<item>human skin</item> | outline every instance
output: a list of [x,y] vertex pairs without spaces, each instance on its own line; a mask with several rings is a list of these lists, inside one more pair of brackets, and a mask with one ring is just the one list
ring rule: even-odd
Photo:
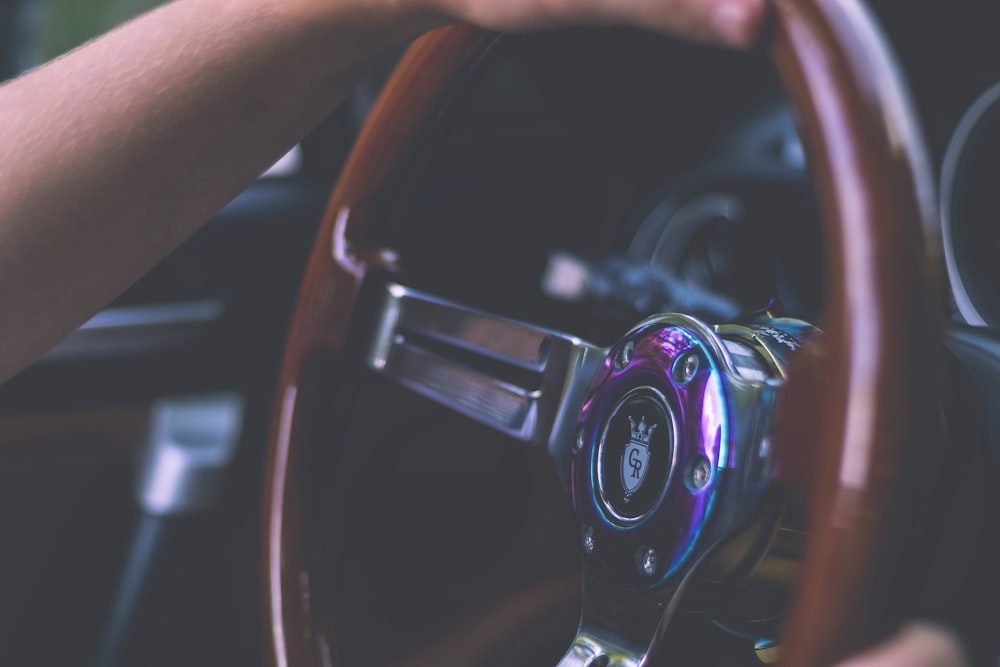
[[949,629],[938,624],[923,622],[914,622],[905,625],[894,635],[884,642],[845,661],[836,667],[961,667],[968,664],[968,659],[959,641]]
[[[631,25],[734,48],[752,45],[766,16],[763,0],[176,0],[56,60],[0,87],[0,265],[0,382],[18,372],[114,298],[198,228],[335,108],[371,60],[433,27],[459,20],[496,30],[525,31],[567,24]],[[914,626],[888,645],[850,661],[849,667],[886,667],[897,664],[939,666],[963,664],[962,651],[950,634],[934,626]]]
[[752,43],[764,15],[762,0],[176,0],[0,88],[0,251],[0,382],[9,378],[94,314],[198,228],[338,105],[371,59],[432,27],[454,21],[469,21],[491,29],[525,30],[566,23],[631,24],[734,46]]

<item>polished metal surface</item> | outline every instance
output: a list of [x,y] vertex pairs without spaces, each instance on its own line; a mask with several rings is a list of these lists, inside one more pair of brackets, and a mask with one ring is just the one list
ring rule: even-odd
[[557,667],[638,667],[643,663],[636,657],[634,648],[627,645],[617,643],[603,631],[590,632],[580,629],[569,650],[559,662]]
[[586,632],[581,629],[574,639],[570,648],[556,667],[639,667],[642,663],[636,658],[634,649],[626,645],[617,644],[614,640],[608,637],[606,632]]
[[712,471],[710,464],[706,459],[699,459],[692,462],[687,477],[687,483],[690,489],[696,491],[705,487],[711,479]]
[[676,382],[682,384],[686,384],[694,375],[698,368],[698,355],[689,353],[682,356],[675,361],[673,368],[673,376]]
[[801,320],[789,318],[776,318],[766,311],[757,314],[741,324],[718,325],[714,328],[729,352],[736,371],[744,378],[756,381],[772,378],[778,382],[784,379],[792,355],[798,351],[806,341],[820,332],[818,328]]
[[[631,343],[635,353],[631,365],[622,370],[606,365],[596,374],[578,419],[586,434],[584,448],[572,457],[573,502],[582,522],[594,526],[598,548],[594,555],[603,570],[626,589],[647,590],[684,569],[685,563],[706,546],[710,526],[719,526],[719,516],[743,511],[766,484],[769,467],[755,461],[769,424],[769,408],[777,387],[767,381],[778,377],[777,369],[768,369],[764,358],[754,356],[759,376],[748,380],[744,370],[749,363],[730,353],[730,346],[714,329],[692,317],[667,313],[647,320],[628,333],[613,349]],[[630,422],[640,418],[670,437],[635,460],[651,473],[651,480],[637,482],[638,491],[617,480],[618,468],[624,469],[635,453],[623,417],[626,413]],[[660,555],[661,568],[649,582],[635,577],[634,555],[639,548],[653,548]]]
[[376,334],[367,359],[368,366],[429,398],[522,441],[545,448],[564,475],[577,428],[576,419],[583,395],[596,369],[607,359],[607,350],[562,333],[496,316],[392,283],[386,289]]
[[626,341],[618,350],[615,356],[615,369],[621,371],[631,363],[634,351],[634,346],[631,341]]
[[[571,336],[479,311],[392,283],[385,290],[367,366],[417,392],[518,439],[547,448],[569,489],[581,524],[580,540],[584,575],[582,620],[577,634],[559,667],[641,667],[659,642],[689,583],[720,545],[753,521],[763,533],[776,531],[781,512],[756,512],[773,475],[768,437],[775,398],[781,386],[787,358],[814,329],[805,323],[760,315],[745,324],[712,327],[692,317],[675,314],[656,315],[640,323],[609,349],[596,347]],[[753,539],[740,552],[747,560],[761,559],[748,552],[768,547]]]
[[[797,321],[776,320],[763,313],[746,326],[712,327],[685,315],[667,314],[647,319],[611,348],[623,349],[627,341],[632,352],[629,366],[605,365],[595,377],[579,420],[585,431],[585,445],[571,457],[573,505],[588,531],[584,545],[584,600],[581,627],[559,667],[605,664],[609,667],[637,667],[645,664],[662,637],[690,581],[697,577],[698,568],[718,551],[718,547],[753,520],[765,530],[777,530],[779,517],[757,512],[773,474],[768,436],[775,397],[781,386],[786,352],[799,347],[811,327]],[[660,497],[637,521],[625,521],[610,511],[594,473],[609,465],[600,454],[608,425],[635,392],[645,392],[651,383],[675,417],[676,440]],[[767,547],[751,540],[738,549],[741,558],[762,560],[765,552],[749,553]],[[643,429],[633,427],[633,437]]]
[[654,576],[657,572],[657,555],[654,549],[650,547],[640,548],[638,555],[638,565],[640,573],[646,576]]

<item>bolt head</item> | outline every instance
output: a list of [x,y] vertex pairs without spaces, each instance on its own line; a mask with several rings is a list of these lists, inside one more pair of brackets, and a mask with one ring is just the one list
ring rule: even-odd
[[705,459],[699,457],[690,467],[687,478],[689,488],[696,491],[705,487],[711,479],[711,467],[709,462]]
[[589,555],[595,551],[596,544],[593,526],[585,525],[582,532],[582,547],[584,552]]
[[634,353],[634,342],[630,340],[624,342],[619,348],[615,356],[614,362],[614,366],[616,370],[620,371],[626,368],[632,361]]
[[673,366],[673,376],[675,381],[679,384],[685,384],[691,380],[697,371],[699,366],[699,358],[697,352],[690,351],[677,358]]
[[654,549],[650,547],[640,547],[638,554],[638,565],[640,573],[646,576],[655,576],[657,568],[657,555]]
[[765,459],[769,457],[771,452],[771,444],[769,438],[764,437],[761,441],[759,445],[759,449],[758,454],[760,459]]

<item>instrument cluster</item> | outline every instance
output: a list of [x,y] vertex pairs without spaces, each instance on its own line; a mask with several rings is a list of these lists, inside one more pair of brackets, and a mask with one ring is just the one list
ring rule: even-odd
[[801,146],[789,109],[783,102],[775,99],[719,136],[716,149],[684,173],[667,180],[647,196],[631,228],[633,232],[624,252],[588,262],[561,252],[552,257],[542,286],[549,296],[567,299],[627,303],[637,313],[685,312],[713,322],[731,322],[761,310],[815,322],[822,308],[824,293],[824,262],[818,213]]

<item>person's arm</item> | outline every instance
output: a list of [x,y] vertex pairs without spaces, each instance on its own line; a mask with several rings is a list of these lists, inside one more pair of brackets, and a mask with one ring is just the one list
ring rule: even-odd
[[414,37],[427,28],[454,20],[468,20],[495,29],[528,29],[558,22],[633,23],[704,39],[742,44],[750,42],[761,15],[761,0],[321,0],[176,0],[57,60],[0,87],[0,343],[0,382],[10,377],[106,304],[196,229],[337,106],[371,58]]
[[340,102],[368,58],[418,33],[424,24],[370,2],[345,0],[183,0],[162,7],[61,58],[0,87],[0,380],[5,379],[42,353],[128,286],[251,182]]

